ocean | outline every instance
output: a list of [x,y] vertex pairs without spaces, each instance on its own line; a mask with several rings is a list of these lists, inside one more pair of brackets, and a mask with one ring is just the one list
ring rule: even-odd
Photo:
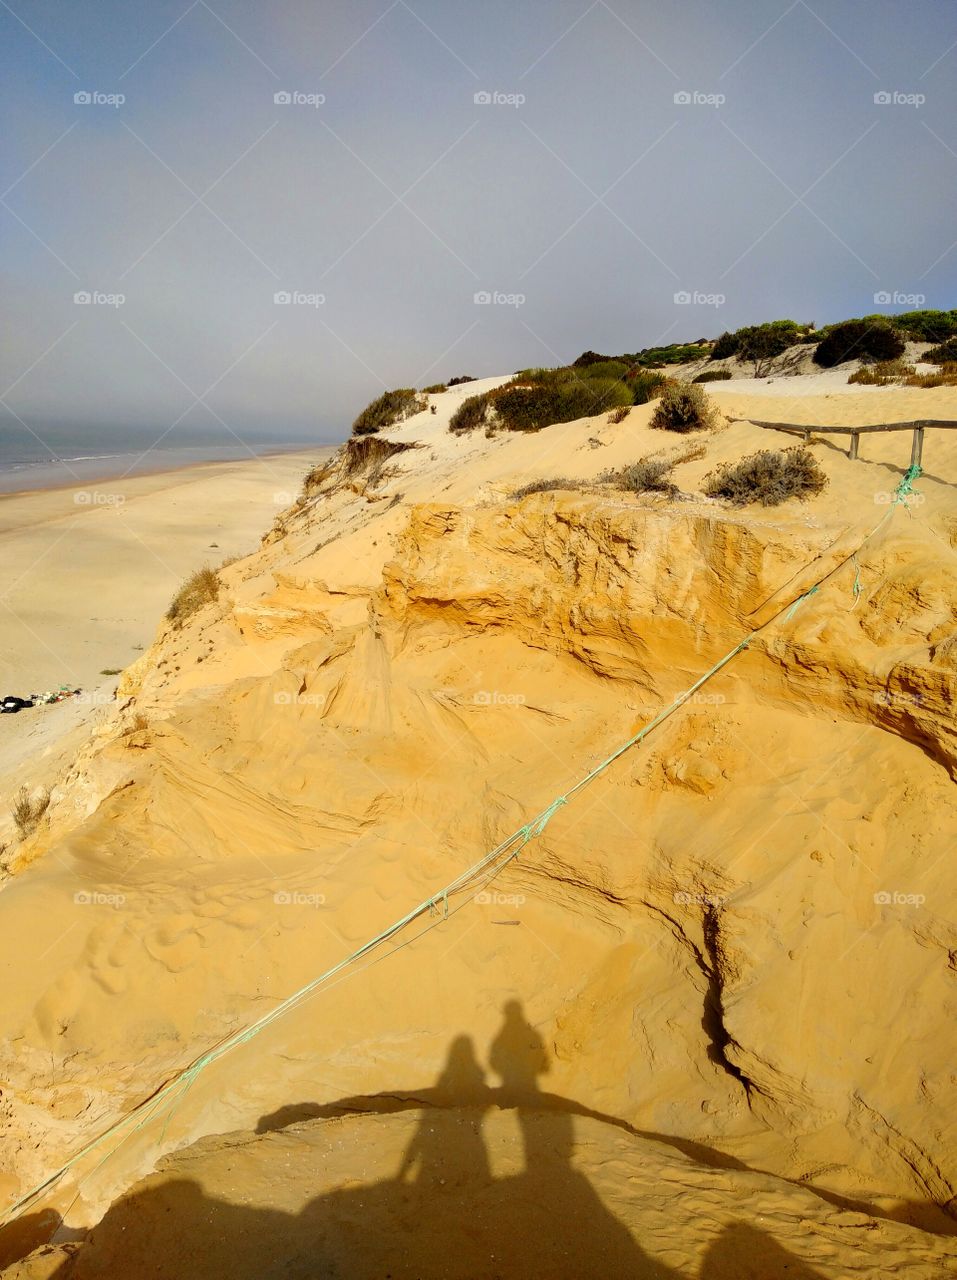
[[185,434],[178,430],[156,445],[158,431],[125,431],[90,428],[45,428],[36,437],[23,427],[0,425],[0,493],[4,494],[63,486],[81,485],[98,480],[162,472],[190,465],[249,459],[269,454],[327,448],[328,442],[310,439],[289,440],[263,435],[236,440],[222,432]]

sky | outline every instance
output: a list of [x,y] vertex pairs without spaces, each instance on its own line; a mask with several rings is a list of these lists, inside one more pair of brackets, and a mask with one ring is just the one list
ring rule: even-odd
[[957,9],[952,0],[657,0],[338,0],[148,0],[0,0],[0,97],[5,125],[0,156],[1,430],[148,433],[170,445],[202,430],[223,438],[341,440],[359,409],[384,389],[566,363],[587,348],[615,354],[781,317],[820,324],[853,315],[957,305],[957,232],[953,216],[957,169]]

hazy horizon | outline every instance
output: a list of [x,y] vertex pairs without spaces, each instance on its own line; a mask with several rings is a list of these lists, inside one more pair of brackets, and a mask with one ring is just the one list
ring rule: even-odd
[[0,271],[7,299],[0,365],[0,430],[9,434],[130,430],[177,443],[208,431],[217,439],[339,440],[358,408],[386,388],[569,361],[586,347],[616,353],[782,317],[822,324],[851,315],[954,305],[957,258],[950,214],[957,169],[957,10],[939,0],[906,11],[889,0],[835,0],[826,7],[801,0],[692,0],[683,7],[581,0],[534,6],[366,0],[347,6],[158,1],[144,9],[80,0],[67,11],[47,0],[0,6],[6,135],[2,164]]

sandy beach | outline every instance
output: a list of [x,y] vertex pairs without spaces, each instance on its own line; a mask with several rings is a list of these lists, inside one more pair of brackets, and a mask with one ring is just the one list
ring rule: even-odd
[[278,512],[289,506],[299,491],[304,473],[330,450],[321,446],[307,452],[282,454],[253,460],[196,465],[168,472],[48,490],[0,496],[0,603],[3,615],[0,666],[4,693],[27,694],[66,685],[89,688],[103,683],[106,671],[123,669],[150,645],[163,612],[183,579],[196,568],[252,552]]

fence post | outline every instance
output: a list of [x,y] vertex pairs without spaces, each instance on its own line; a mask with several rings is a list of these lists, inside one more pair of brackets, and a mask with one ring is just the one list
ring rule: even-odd
[[858,459],[859,439],[860,432],[851,432],[850,445],[848,457],[852,460]]
[[921,425],[915,425],[913,437],[911,460],[911,466],[917,465],[921,465],[924,433],[924,427],[922,423]]

